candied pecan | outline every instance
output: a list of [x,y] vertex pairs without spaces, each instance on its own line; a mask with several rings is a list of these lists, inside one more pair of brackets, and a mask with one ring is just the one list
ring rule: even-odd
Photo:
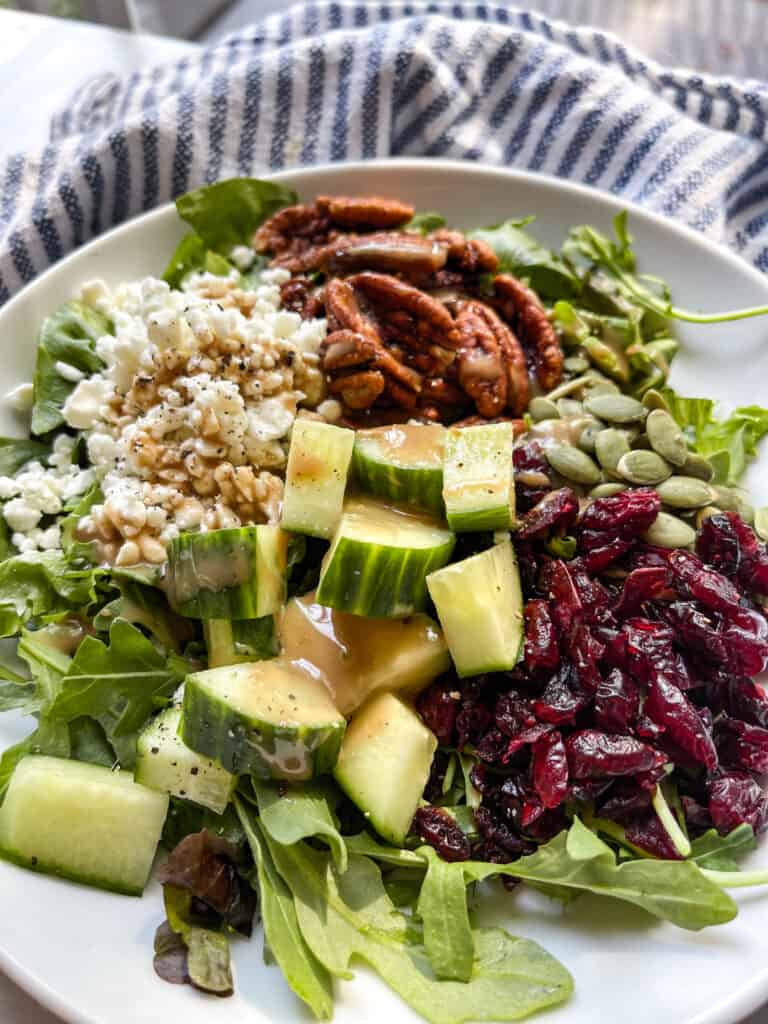
[[363,410],[369,408],[383,392],[386,384],[383,374],[376,370],[368,370],[331,379],[328,385],[329,392],[340,397],[346,406],[355,411]]
[[447,254],[449,265],[456,268],[459,272],[468,274],[495,273],[498,269],[498,258],[492,248],[485,242],[478,240],[467,239],[465,235],[458,231],[447,229],[440,229],[431,233],[427,237],[447,247]]
[[519,418],[513,418],[502,416],[491,418],[487,418],[476,414],[464,418],[451,424],[452,427],[460,428],[479,425],[486,425],[490,423],[507,422],[511,424],[514,437],[517,438],[521,436],[525,433],[527,428],[524,420]]
[[280,289],[281,307],[300,314],[305,319],[310,319],[324,315],[323,289],[317,287],[310,277],[295,276],[281,285]]
[[529,352],[539,383],[544,390],[549,391],[558,385],[562,377],[563,353],[556,333],[541,302],[533,291],[512,275],[502,274],[494,279],[494,303],[504,318],[518,329],[522,340]]
[[486,417],[494,417],[509,407],[518,416],[527,408],[529,394],[528,377],[524,354],[515,336],[492,309],[483,303],[469,300],[457,304],[456,325],[462,339],[457,361],[459,382],[464,390],[474,401],[480,414]]
[[317,208],[316,204],[311,205],[297,205],[283,208],[269,218],[258,228],[253,237],[252,244],[256,251],[268,253],[278,256],[284,254],[295,254],[311,246],[327,243],[331,225],[328,216]]
[[[380,320],[387,321],[389,315],[394,314],[396,318],[401,318],[403,314],[411,314],[413,335],[407,339],[409,344],[432,343],[448,349],[457,349],[461,341],[460,333],[446,307],[429,295],[412,286],[389,275],[372,272],[362,272],[349,279],[350,284],[367,298],[374,308]],[[406,323],[403,319],[396,319],[396,323]]]
[[323,256],[324,264],[330,273],[342,273],[359,270],[371,270],[403,275],[407,278],[422,280],[437,273],[445,266],[448,248],[419,235],[401,232],[397,233],[377,233],[359,236],[353,235],[343,236],[317,252]]
[[361,197],[327,196],[318,196],[314,205],[320,214],[327,217],[333,223],[342,227],[382,229],[395,228],[403,225],[412,219],[414,212],[413,207],[396,199],[375,196]]

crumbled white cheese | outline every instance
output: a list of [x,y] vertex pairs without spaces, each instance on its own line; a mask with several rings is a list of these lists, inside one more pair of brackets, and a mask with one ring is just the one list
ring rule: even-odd
[[25,413],[29,412],[32,408],[34,397],[34,391],[32,382],[24,382],[7,392],[4,398],[5,402],[18,412]]
[[62,411],[65,421],[68,425],[77,429],[88,429],[94,427],[99,420],[101,407],[107,402],[113,391],[112,383],[100,374],[95,374],[80,381],[65,401]]
[[248,270],[254,262],[256,257],[256,251],[249,247],[244,245],[236,245],[231,249],[229,257],[231,261],[242,271]]
[[85,373],[75,366],[64,361],[59,360],[54,363],[54,370],[58,375],[69,382],[76,383],[84,379]]

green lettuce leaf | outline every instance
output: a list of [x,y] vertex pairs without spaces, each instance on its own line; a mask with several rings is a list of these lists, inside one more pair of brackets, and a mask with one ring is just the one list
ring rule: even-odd
[[194,628],[191,622],[172,611],[162,590],[131,578],[114,576],[111,583],[119,589],[119,596],[102,607],[92,621],[97,632],[108,632],[115,619],[122,619],[135,625],[144,626],[167,650],[179,653],[194,636]]
[[0,476],[14,476],[28,461],[45,459],[50,453],[51,449],[50,445],[31,439],[20,439],[0,438]]
[[416,213],[412,219],[402,227],[404,231],[426,235],[441,228],[445,227],[446,221],[442,215],[433,211],[425,211],[427,212]]
[[499,259],[499,271],[528,279],[530,285],[542,298],[551,299],[571,298],[580,292],[581,284],[578,276],[561,258],[546,248],[522,228],[529,223],[531,218],[520,220],[509,220],[490,227],[475,230],[469,233],[468,237],[483,241],[495,251]]
[[226,276],[232,269],[232,265],[224,256],[207,248],[199,234],[192,232],[182,238],[163,274],[163,279],[172,288],[180,288],[185,277],[195,271],[206,272],[219,276]]
[[38,341],[36,365],[33,379],[34,399],[31,428],[34,435],[43,435],[63,424],[62,406],[76,386],[57,373],[56,363],[60,361],[71,365],[86,374],[95,373],[104,366],[95,351],[95,343],[103,335],[111,332],[111,323],[94,309],[80,302],[70,302],[44,320]]
[[714,829],[710,829],[701,836],[692,841],[690,859],[703,868],[727,872],[740,870],[737,859],[754,850],[757,845],[753,829],[749,824],[743,823],[724,837]]
[[228,180],[193,190],[179,197],[175,202],[180,217],[189,223],[206,248],[227,257],[234,245],[249,244],[257,227],[278,210],[298,201],[294,191],[276,183],[250,178],[233,178]]
[[69,610],[87,605],[95,597],[95,578],[93,569],[73,569],[66,556],[60,551],[43,551],[20,554],[7,559],[0,564],[0,636],[13,636],[32,618],[46,614]]
[[322,781],[286,788],[253,779],[253,788],[258,805],[261,826],[274,841],[286,846],[310,837],[319,838],[330,847],[338,871],[345,872],[348,863],[347,850],[344,839],[339,832],[330,807],[333,792],[331,786]]
[[437,977],[467,983],[471,979],[474,957],[474,945],[471,925],[468,912],[466,887],[462,873],[452,869],[450,863],[442,860],[431,847],[422,847],[420,853],[428,859],[428,869],[422,885],[417,905],[417,912],[422,919],[424,947],[432,968]]
[[[168,926],[181,940],[186,948],[186,974],[191,984],[200,990],[222,996],[232,995],[233,987],[228,939],[224,933],[194,923],[191,907],[192,894],[184,890],[166,884],[164,888],[164,900]],[[159,974],[163,975],[157,963],[157,957],[168,953],[169,947],[164,944],[159,951],[156,944],[156,968]]]

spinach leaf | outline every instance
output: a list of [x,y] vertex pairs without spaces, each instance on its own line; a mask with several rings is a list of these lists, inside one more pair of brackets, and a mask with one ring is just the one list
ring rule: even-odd
[[513,1021],[546,1007],[562,1003],[572,994],[573,982],[566,969],[534,942],[510,936],[501,929],[478,929],[473,932],[475,952],[471,979],[466,983],[436,980],[412,923],[395,909],[384,888],[378,868],[369,858],[352,855],[346,873],[338,874],[329,855],[312,849],[305,842],[283,847],[265,835],[266,843],[277,869],[293,895],[298,922],[304,939],[316,958],[335,976],[350,978],[349,962],[356,957],[371,965],[395,992],[432,1024],[456,1024],[479,1019]]
[[276,785],[253,780],[253,788],[258,804],[261,828],[275,841],[285,845],[310,837],[322,839],[331,849],[334,861],[339,871],[344,872],[348,864],[347,848],[334,820],[330,807],[331,789],[329,785],[321,781],[281,789]]
[[83,606],[93,599],[95,582],[93,570],[73,569],[62,551],[26,552],[12,557],[0,563],[0,636],[11,636],[17,634],[23,625],[33,617]]
[[119,619],[145,627],[167,650],[179,653],[194,636],[194,628],[191,622],[172,611],[163,592],[154,586],[118,576],[111,581],[119,589],[119,596],[101,608],[93,619],[94,628],[99,632],[108,632],[113,622]]
[[172,850],[187,836],[205,830],[225,840],[234,847],[241,847],[245,841],[245,836],[238,817],[231,805],[220,815],[187,800],[171,797],[162,836],[162,843],[168,850]]
[[468,237],[485,242],[495,251],[499,259],[499,272],[527,278],[531,286],[541,297],[549,299],[571,298],[580,291],[580,280],[573,270],[558,256],[546,248],[522,228],[530,222],[528,218],[521,220],[508,220],[493,226],[469,232]]
[[92,636],[87,636],[80,645],[48,710],[49,718],[66,723],[85,714],[99,722],[123,766],[131,769],[135,761],[135,746],[138,733],[155,710],[165,704],[184,678],[184,667],[180,659],[166,658],[141,631],[123,620],[116,620],[111,627],[108,645]]
[[722,836],[714,829],[710,829],[692,842],[690,860],[695,861],[701,867],[721,871],[735,871],[739,869],[736,859],[755,849],[757,844],[753,829],[749,824],[743,823],[727,835]]
[[252,178],[234,178],[196,189],[181,196],[176,200],[177,211],[182,219],[189,223],[206,248],[228,257],[233,245],[249,243],[256,228],[280,208],[297,203],[296,193],[276,183]]
[[42,460],[50,454],[51,449],[50,445],[31,439],[20,439],[0,438],[0,476],[14,476],[25,463],[34,460]]
[[330,975],[316,958],[304,940],[299,927],[292,895],[288,887],[278,873],[262,833],[263,821],[258,821],[243,802],[236,797],[235,805],[251,849],[256,867],[256,881],[259,891],[265,943],[292,989],[309,1007],[318,1020],[330,1020],[333,1015],[333,993]]
[[[192,895],[187,891],[166,885],[164,889],[164,900],[168,924],[170,928],[182,941],[186,949],[186,973],[191,984],[196,988],[222,996],[232,995],[233,990],[229,946],[226,935],[222,932],[203,927],[193,922],[191,908]],[[161,952],[156,949],[156,958]]]
[[115,753],[100,724],[92,718],[84,716],[74,720],[69,724],[70,744],[70,757],[76,760],[100,765],[111,768],[115,764],[116,758]]
[[100,337],[110,332],[112,326],[107,319],[94,309],[80,302],[70,302],[44,320],[38,341],[36,365],[33,379],[34,399],[31,428],[34,435],[43,435],[63,424],[62,406],[76,386],[59,374],[56,368],[58,362],[67,363],[86,374],[92,374],[104,367],[101,360],[95,353],[95,343]]
[[232,269],[232,265],[224,256],[207,248],[199,235],[192,232],[185,236],[178,245],[171,259],[162,276],[164,281],[172,288],[179,289],[184,279],[190,272],[197,271],[206,272],[220,276],[226,276]]
[[428,868],[421,889],[416,909],[423,922],[423,938],[426,954],[437,977],[466,983],[471,979],[474,955],[473,935],[468,912],[466,887],[462,873],[451,869],[451,865],[440,858],[430,846],[420,848],[420,853],[427,858]]
[[403,230],[407,232],[418,233],[422,235],[426,235],[441,228],[445,227],[446,221],[442,215],[433,211],[428,211],[420,213],[416,213],[410,221],[404,225]]

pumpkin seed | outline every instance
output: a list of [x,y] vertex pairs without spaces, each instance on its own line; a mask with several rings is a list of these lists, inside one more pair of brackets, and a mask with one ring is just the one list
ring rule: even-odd
[[549,448],[545,452],[546,458],[550,464],[561,476],[570,481],[586,485],[595,485],[601,481],[602,475],[597,465],[587,454],[572,446],[566,445],[560,445]]
[[628,485],[616,482],[605,482],[597,485],[589,491],[589,497],[596,499],[607,497],[612,497],[628,489]]
[[708,505],[696,511],[696,524],[697,528],[700,528],[706,520],[712,516],[722,514],[722,509],[712,505]]
[[589,397],[585,402],[585,408],[593,415],[610,423],[626,424],[644,421],[648,411],[640,402],[629,396],[621,394],[600,394]]
[[596,437],[604,430],[603,425],[595,421],[591,421],[586,424],[579,434],[577,444],[581,450],[591,455],[595,452]]
[[590,397],[600,395],[612,395],[620,393],[620,389],[611,381],[601,381],[595,383],[589,387],[585,397]]
[[590,359],[597,368],[608,376],[624,383],[629,382],[630,370],[628,360],[623,352],[615,350],[609,345],[594,337],[586,337],[582,344]]
[[656,452],[639,449],[630,452],[622,456],[617,465],[617,471],[620,476],[632,483],[645,486],[658,484],[670,477],[672,470],[668,463]]
[[562,398],[557,401],[556,405],[560,417],[567,418],[582,416],[584,411],[582,403],[580,401],[570,398]]
[[662,511],[658,515],[656,519],[643,536],[646,542],[666,548],[673,548],[688,547],[695,542],[696,533],[693,528],[678,517]]
[[527,487],[535,489],[550,488],[551,482],[547,474],[534,470],[525,470],[521,471],[516,471],[514,475],[515,482]]
[[687,476],[703,480],[707,482],[711,481],[714,475],[714,470],[708,459],[697,453],[693,452],[689,452],[687,457],[681,468],[681,474]]
[[556,401],[558,399],[575,393],[580,391],[590,382],[591,378],[589,374],[584,374],[583,376],[577,377],[563,383],[548,393],[545,397],[552,401]]
[[533,420],[537,422],[548,419],[557,419],[560,415],[556,403],[545,397],[536,397],[529,402],[528,411]]
[[755,510],[755,517],[754,528],[759,537],[764,541],[768,541],[768,507],[763,507]]
[[736,513],[748,524],[753,526],[755,519],[755,510],[753,505],[744,499],[737,495],[736,500]]
[[658,485],[657,492],[663,503],[675,508],[684,509],[693,509],[712,504],[717,500],[717,493],[705,482],[696,478],[677,475],[673,475]]
[[572,355],[565,358],[563,363],[563,367],[566,372],[580,374],[588,370],[590,364],[588,359],[582,355]]
[[600,431],[595,441],[595,451],[598,460],[603,469],[611,474],[615,474],[621,458],[631,450],[625,433],[615,428],[607,428]]
[[659,391],[653,388],[649,388],[643,395],[642,402],[645,407],[650,410],[654,410],[659,409],[669,413],[670,411],[667,401]]
[[745,500],[738,490],[739,489],[718,485],[713,488],[716,497],[714,499],[719,507],[726,511],[734,511],[738,512],[739,503]]
[[678,467],[684,466],[689,453],[687,443],[681,429],[670,414],[661,409],[654,409],[648,415],[645,426],[651,447],[669,462]]

